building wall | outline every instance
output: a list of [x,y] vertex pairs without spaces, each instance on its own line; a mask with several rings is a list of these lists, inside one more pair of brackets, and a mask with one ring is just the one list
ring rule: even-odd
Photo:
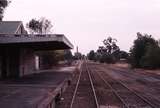
[[35,65],[36,63],[34,50],[30,49],[26,48],[28,49],[7,48],[3,51],[4,52],[0,54],[0,78],[15,78],[20,77],[26,75],[32,74],[36,72],[35,69],[36,71],[36,65]]
[[35,55],[33,50],[31,49],[21,49],[20,52],[20,76],[22,76],[35,73]]
[[25,48],[21,49],[15,48],[5,48],[0,54],[0,79],[2,78],[6,79],[4,78],[15,78],[20,77],[31,74],[38,72],[38,71],[35,70],[39,70],[39,57],[36,55],[34,50],[33,49]]
[[27,34],[27,31],[24,29],[23,25],[21,25],[16,32],[16,34]]
[[2,77],[2,57],[0,55],[0,80]]
[[19,55],[20,57],[19,53],[19,49],[10,49],[9,52],[8,56],[7,59],[8,57],[7,62],[7,76],[13,78],[19,77],[19,67],[20,61],[19,63],[20,60],[20,58]]
[[0,63],[1,61],[0,65],[1,64],[0,70],[1,72],[1,76],[0,74],[1,78],[6,78],[7,76],[7,54],[5,50],[1,49],[0,58],[1,58]]
[[9,48],[6,48],[2,50],[1,49],[0,62],[0,78],[12,78],[19,77],[19,51],[18,49],[7,47]]
[[41,72],[36,70],[50,68],[47,66],[52,66],[52,63],[48,62],[46,62],[45,58],[41,59],[42,55],[43,55],[41,51],[40,54],[38,54],[32,49],[26,48],[20,49],[16,47],[8,47],[0,50],[3,51],[0,54],[0,78],[15,78],[20,77],[31,74],[39,72]]

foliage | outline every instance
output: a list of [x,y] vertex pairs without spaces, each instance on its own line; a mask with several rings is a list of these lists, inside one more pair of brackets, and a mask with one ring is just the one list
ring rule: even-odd
[[76,60],[77,60],[81,59],[83,55],[81,53],[77,52],[75,54],[74,52],[74,57],[72,57]]
[[104,39],[103,43],[105,46],[106,52],[109,54],[111,54],[116,51],[120,49],[119,48],[116,44],[117,40],[111,37],[106,38],[108,39]]
[[113,56],[111,54],[107,54],[105,53],[101,55],[100,60],[101,63],[114,63],[115,62]]
[[152,69],[159,68],[160,66],[160,55],[159,57],[160,53],[160,48],[157,46],[149,45],[148,47],[147,45],[147,50],[145,54],[140,61],[140,64],[142,68],[147,68]]
[[11,1],[5,0],[0,0],[0,21],[2,21],[4,10],[8,5],[10,2]]
[[40,53],[41,57],[41,61],[43,61],[42,64],[45,69],[51,68],[53,65],[57,65],[58,64],[58,60],[56,56],[56,52],[54,51],[45,51],[47,52],[42,52]]
[[69,60],[73,59],[73,56],[71,51],[69,50],[64,50],[64,58],[65,60]]
[[117,50],[115,51],[111,54],[115,63],[117,61],[120,60],[120,54],[121,54],[120,50]]
[[118,60],[120,59],[120,50],[116,43],[117,43],[117,40],[111,37],[107,37],[109,38],[103,40],[103,42],[104,46],[99,46],[98,50],[96,51],[98,52],[95,52],[92,50],[89,52],[88,57],[90,60],[98,61],[104,63],[114,63]]
[[73,56],[71,51],[69,50],[64,50],[64,60],[66,60],[68,65],[70,65],[71,64],[73,60]]
[[28,22],[30,23],[27,23],[26,27],[27,25],[27,27],[30,31],[32,33],[44,34],[49,33],[52,27],[51,21],[47,20],[49,19],[43,18],[38,19],[40,20],[32,19]]
[[97,54],[98,52],[100,56],[101,54],[100,58],[100,62],[110,63],[114,63],[118,60],[119,60],[120,57],[119,56],[120,49],[119,48],[116,43],[117,43],[117,40],[111,37],[108,37],[106,40],[105,38],[103,42],[104,46],[100,46],[98,50],[97,49]]
[[120,51],[120,58],[123,59],[128,59],[129,55],[128,53],[124,51]]
[[53,65],[57,65],[60,61],[64,61],[62,62],[67,61],[64,63],[68,63],[66,64],[70,65],[72,61],[72,54],[70,50],[55,50],[53,51],[48,51],[42,52],[40,53],[41,57],[41,58],[44,63],[43,65],[45,65],[45,68],[49,68],[53,66]]
[[96,52],[95,51],[94,61],[100,61],[101,57],[101,54],[100,54]]
[[46,33],[45,34],[50,32],[50,31],[53,26],[51,23],[51,21],[43,17],[44,18],[42,18],[39,20],[42,26],[42,33]]
[[[152,61],[150,57],[156,57],[156,55],[154,53],[158,53],[158,50],[157,49],[159,48],[158,44],[158,40],[157,42],[154,38],[153,39],[151,35],[145,34],[144,35],[140,33],[137,33],[137,38],[134,42],[134,44],[130,51],[130,62],[133,68],[134,67],[147,67],[148,64],[149,68],[153,62],[150,61]],[[152,49],[154,49],[153,53],[152,51]]]
[[56,61],[63,61],[64,59],[64,50],[55,50],[54,53],[54,55],[56,59]]
[[41,23],[37,20],[36,19],[32,19],[31,22],[30,20],[28,24],[27,22],[27,26],[26,24],[27,28],[29,28],[30,32],[35,33],[41,33],[42,31],[41,27]]
[[95,54],[94,50],[91,50],[88,55],[87,55],[89,60],[95,60]]

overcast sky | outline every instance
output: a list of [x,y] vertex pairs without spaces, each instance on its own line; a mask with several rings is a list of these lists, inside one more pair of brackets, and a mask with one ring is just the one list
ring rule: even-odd
[[76,45],[79,47],[79,51],[86,54],[92,49],[95,50],[97,49],[99,45],[102,45],[102,41],[109,36],[115,37],[118,41],[117,45],[118,44],[122,50],[128,51],[132,45],[135,38],[136,40],[136,33],[139,32],[151,34],[158,40],[160,37],[160,0],[11,0],[12,2],[6,10],[4,16],[4,20],[22,20],[25,26],[30,19],[35,18],[45,17],[53,22],[53,33],[65,34],[68,39],[72,42],[76,49]]

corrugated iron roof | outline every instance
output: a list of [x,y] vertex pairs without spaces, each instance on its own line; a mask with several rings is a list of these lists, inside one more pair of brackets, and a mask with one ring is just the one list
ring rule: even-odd
[[22,23],[21,21],[0,21],[0,34],[15,34],[17,30]]
[[7,45],[11,44],[9,45],[18,44],[37,43],[42,42],[40,43],[51,42],[62,42],[68,46],[68,47],[73,48],[73,46],[71,42],[62,34],[0,34],[0,45]]

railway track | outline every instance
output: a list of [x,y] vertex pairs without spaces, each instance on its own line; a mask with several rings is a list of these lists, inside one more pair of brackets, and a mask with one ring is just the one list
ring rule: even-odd
[[145,97],[129,88],[126,84],[121,81],[113,78],[106,72],[106,68],[102,68],[101,65],[99,65],[92,63],[92,64],[86,61],[84,61],[84,62],[81,69],[83,69],[78,73],[80,74],[76,74],[75,81],[71,83],[75,83],[69,88],[72,88],[68,90],[68,91],[66,99],[68,100],[67,104],[62,106],[63,107],[55,107],[58,108],[160,108],[160,106],[153,103],[154,100],[150,101],[147,97]]
[[81,71],[80,69],[78,72],[78,70],[74,73],[74,77],[73,75],[72,80],[70,84],[62,95],[61,94],[61,99],[64,99],[62,100],[58,103],[56,104],[55,108],[70,108],[72,97],[73,99],[73,94],[75,90],[75,88],[77,84],[77,82],[79,78]]
[[[95,70],[94,73],[95,74],[101,78],[106,85],[110,87],[110,88],[121,102],[123,103],[124,107],[125,108],[160,108],[154,105],[149,101],[135,92],[133,91],[125,85],[120,81],[114,79],[108,75],[106,74],[104,70],[100,71],[97,71]],[[94,67],[96,66],[92,67],[92,71],[93,70],[96,69]]]
[[98,102],[97,99],[95,92],[94,86],[92,80],[90,73],[88,70],[88,69],[85,63],[84,62],[82,69],[82,70],[79,75],[78,79],[73,95],[70,106],[69,108],[99,108]]
[[106,82],[103,77],[102,77],[95,71],[93,67],[92,66],[92,70],[89,66],[89,70],[93,79],[93,82],[95,86],[95,90],[97,95],[97,98],[99,105],[100,108],[102,107],[103,108],[130,108],[128,107],[127,106],[127,105],[114,89],[112,89],[112,87],[107,83],[106,85]]
[[[154,108],[160,108],[160,100],[148,92],[153,91],[152,88],[149,88],[150,91],[144,93],[142,92],[136,91],[138,90],[133,90],[127,86],[127,82],[125,85],[125,82],[121,81],[118,81],[121,83],[125,86],[129,88],[128,89],[132,90],[132,91],[136,93],[134,94],[136,94],[140,97],[145,99],[146,101],[150,102],[150,105],[151,103]],[[125,75],[123,76],[130,78],[134,80],[137,80],[137,77],[140,81],[144,81],[142,80],[146,77],[143,75],[137,75],[136,73],[132,73],[132,76],[127,73],[126,71],[122,70],[119,71],[117,69],[109,68],[109,69],[113,71],[118,71],[121,75]],[[144,84],[147,85],[149,84]],[[149,85],[148,87],[150,87]],[[157,87],[156,88],[157,90]]]

